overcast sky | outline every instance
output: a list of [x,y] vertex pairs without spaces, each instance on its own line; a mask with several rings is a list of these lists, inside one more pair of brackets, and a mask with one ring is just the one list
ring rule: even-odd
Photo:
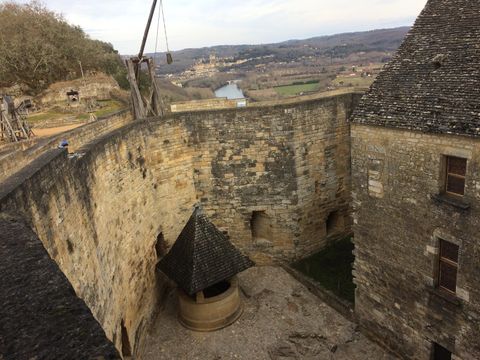
[[[428,0],[231,0],[164,0],[165,13],[170,46],[173,51],[190,47],[199,47],[226,44],[254,44],[276,42],[292,39],[300,39],[336,33],[411,25]],[[123,54],[132,54],[138,51],[152,0],[42,0],[47,7],[63,14],[70,23],[81,26],[91,37],[110,42]],[[147,52],[153,52],[156,27],[156,18],[147,48]],[[165,50],[165,41],[161,30],[160,50]]]

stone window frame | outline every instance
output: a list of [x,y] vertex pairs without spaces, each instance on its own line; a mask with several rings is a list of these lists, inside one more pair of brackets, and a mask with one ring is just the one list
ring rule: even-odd
[[[437,266],[438,268],[436,281],[437,287],[440,291],[446,291],[449,295],[456,296],[456,291],[458,280],[459,264],[460,246],[444,239],[439,238],[439,254],[437,258],[438,264]],[[450,268],[450,270],[455,270],[455,289],[453,290],[448,288],[444,281],[442,283],[442,274],[445,274],[442,271],[442,265]],[[446,244],[446,246],[453,245],[456,249],[457,255],[455,261],[447,256],[442,256],[442,249]]]
[[[445,165],[444,166],[445,170],[444,172],[443,191],[446,195],[451,196],[462,198],[465,196],[467,175],[468,168],[469,164],[469,160],[466,158],[455,156],[448,155],[444,155],[444,160]],[[449,171],[451,160],[461,160],[465,162],[465,171],[463,175],[451,172]],[[452,178],[463,180],[463,184],[462,193],[449,190],[449,179]]]
[[262,225],[260,230],[258,227],[262,221],[268,220],[268,225],[269,229],[266,229],[271,232],[273,227],[272,218],[268,212],[266,208],[259,208],[257,209],[252,209],[250,213],[249,226],[252,240],[254,243],[260,240],[265,240],[271,242],[272,240],[272,236],[259,236],[258,232],[262,233],[266,231]]
[[[467,291],[460,287],[463,283],[462,270],[462,255],[464,251],[463,240],[452,235],[443,229],[436,228],[434,231],[430,241],[427,247],[425,255],[431,256],[432,263],[432,268],[431,277],[429,277],[429,288],[431,292],[452,301],[456,303],[460,303],[460,301],[469,302],[469,294]],[[438,288],[438,284],[440,247],[440,241],[443,240],[459,246],[457,273],[456,292],[454,293],[449,293],[442,291]]]
[[[468,150],[451,148],[442,149],[440,156],[439,193],[440,194],[453,197],[459,199],[463,199],[467,193],[468,188],[467,183],[468,185],[469,172],[470,166],[472,159],[472,152]],[[446,192],[447,182],[447,161],[448,157],[453,157],[465,159],[467,162],[466,167],[465,178],[464,195],[459,195],[451,194]]]

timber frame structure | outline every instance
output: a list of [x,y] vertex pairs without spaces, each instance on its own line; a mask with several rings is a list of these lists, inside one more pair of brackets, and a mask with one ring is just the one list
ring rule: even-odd
[[[153,58],[147,58],[143,57],[141,58],[133,58],[126,60],[127,72],[131,90],[131,96],[134,118],[139,119],[146,118],[150,116],[163,116],[163,111],[161,103],[160,93],[158,85],[155,80],[155,67]],[[148,73],[151,83],[151,87],[149,90],[149,94],[147,98],[143,97],[140,91],[139,84],[139,74],[143,63],[146,63],[148,68]]]
[[17,141],[28,139],[34,135],[26,120],[26,108],[24,102],[18,107],[16,108],[11,98],[7,96],[0,96],[0,141],[19,142]]
[[[128,80],[130,84],[133,113],[135,119],[143,119],[152,116],[162,116],[163,114],[162,104],[158,85],[155,80],[155,67],[153,58],[144,56],[145,47],[149,31],[158,0],[154,0],[152,5],[141,46],[138,56],[126,60],[127,71],[128,75]],[[151,84],[147,98],[146,98],[141,94],[139,86],[141,68],[144,63],[146,63]]]

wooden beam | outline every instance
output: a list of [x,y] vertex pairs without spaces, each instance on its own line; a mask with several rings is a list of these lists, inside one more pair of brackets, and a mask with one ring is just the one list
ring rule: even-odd
[[160,94],[160,90],[155,77],[155,67],[154,60],[150,57],[147,61],[149,74],[152,86],[152,96],[151,100],[153,113],[154,116],[163,116],[163,105],[162,100]]
[[130,85],[131,91],[131,96],[134,115],[135,119],[141,119],[146,118],[146,112],[144,104],[137,82],[137,78],[136,76],[134,62],[131,60],[126,60],[127,70],[127,74]]

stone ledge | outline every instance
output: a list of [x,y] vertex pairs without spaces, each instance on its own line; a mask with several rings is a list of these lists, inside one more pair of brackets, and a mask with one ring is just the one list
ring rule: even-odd
[[427,288],[427,291],[431,294],[440,298],[448,302],[457,306],[461,306],[463,303],[461,299],[453,295],[447,293],[436,288]]
[[435,202],[447,204],[459,209],[462,210],[466,211],[470,209],[471,205],[469,203],[462,199],[457,199],[452,197],[445,194],[436,194],[431,196],[432,200],[436,201]]

